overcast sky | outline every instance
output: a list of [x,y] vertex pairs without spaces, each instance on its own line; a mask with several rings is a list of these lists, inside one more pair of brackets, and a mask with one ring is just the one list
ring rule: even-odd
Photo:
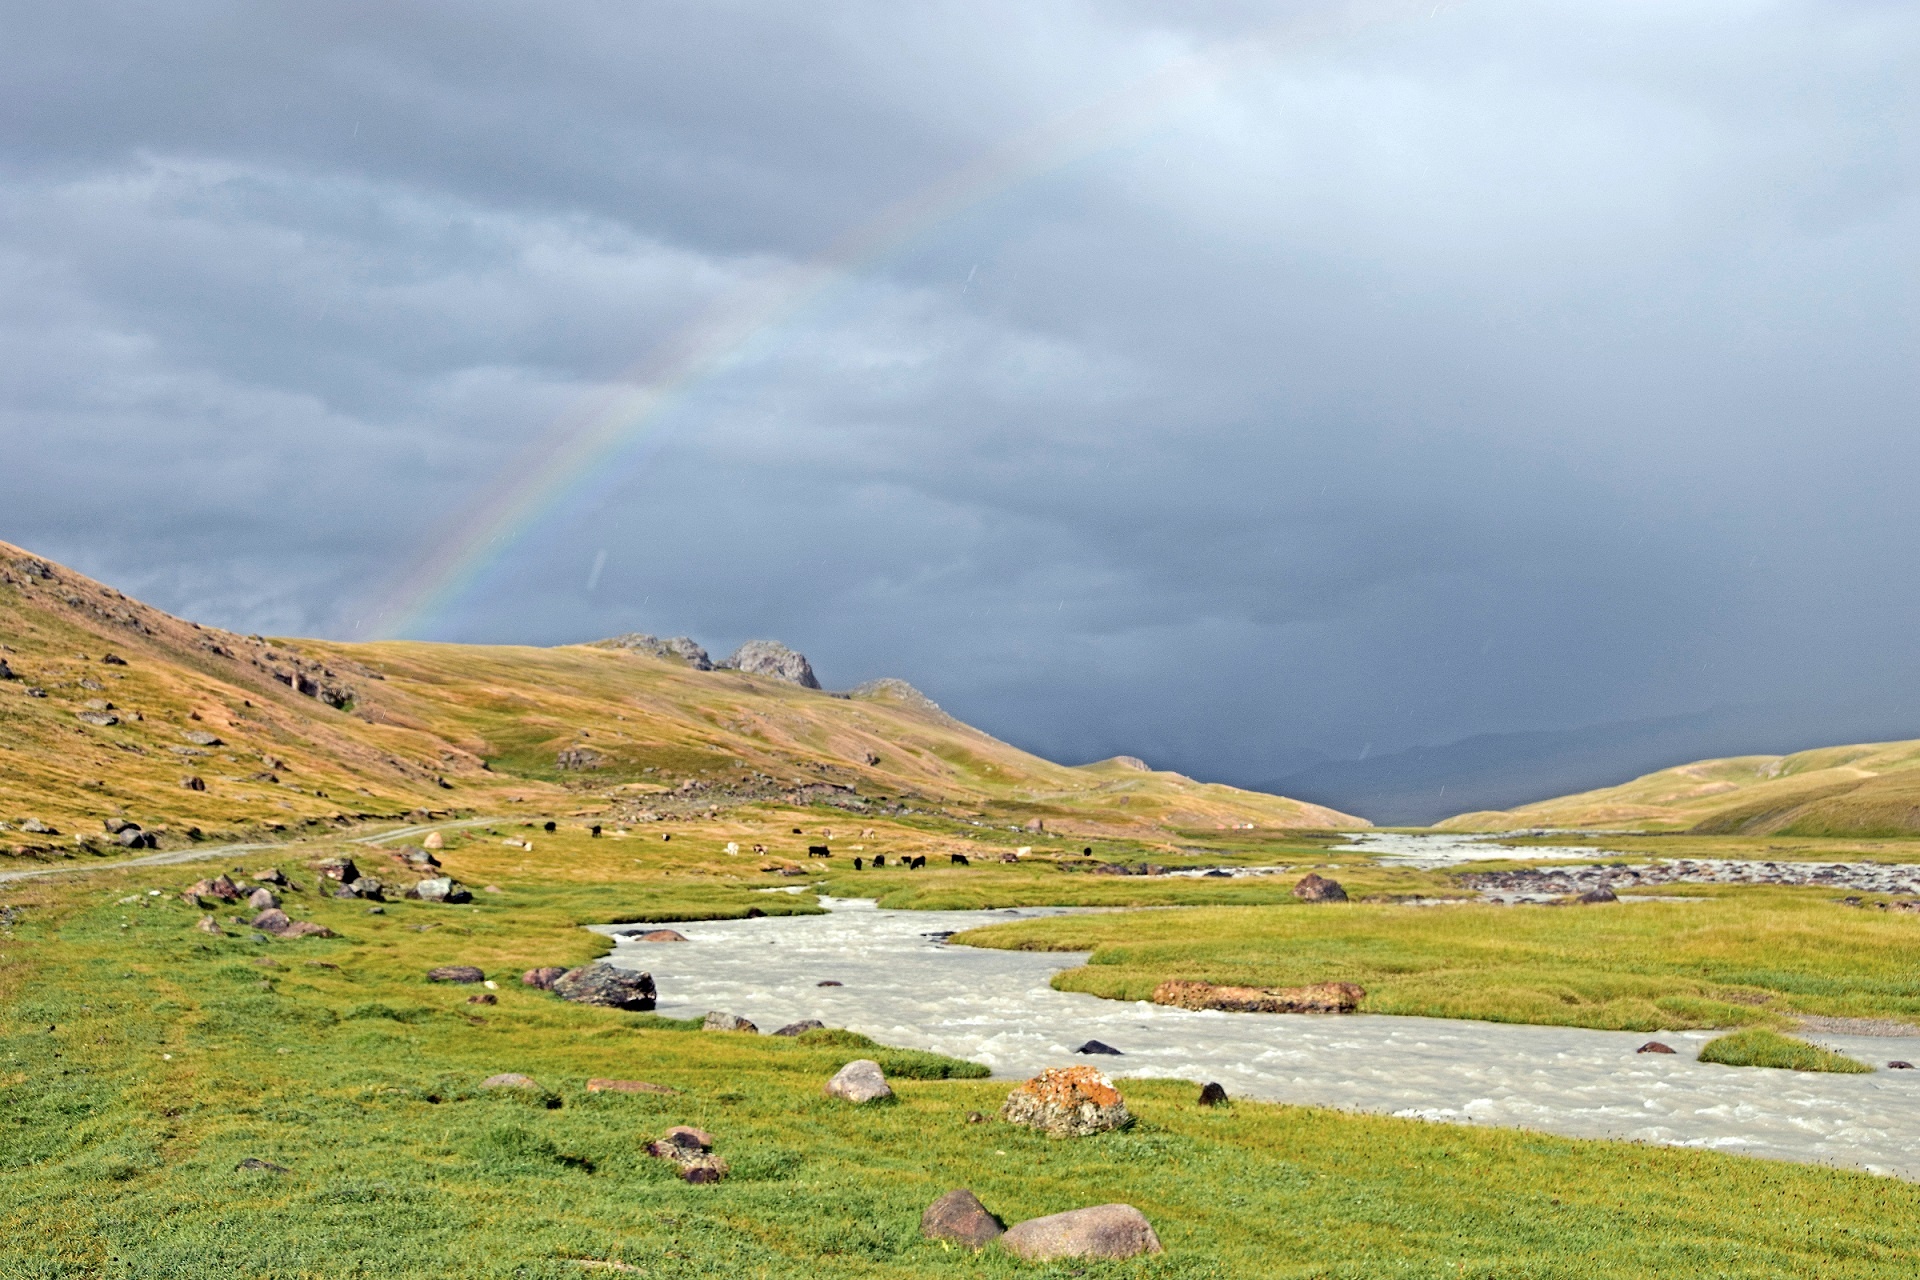
[[[1303,747],[1348,756],[1494,731],[1557,728],[1758,701],[1854,699],[1913,688],[1920,621],[1920,383],[1915,376],[1920,7],[1872,0],[1378,4],[1005,0],[917,3],[18,3],[0,3],[0,533],[180,614],[244,630],[342,637],[540,441],[717,309],[1023,137],[1053,140],[761,331],[424,629],[436,639],[560,643],[631,630],[694,635],[716,651],[762,636],[804,649],[830,688],[897,674],[1001,737],[1070,761],[1128,752],[1208,777],[1267,779]],[[1283,22],[1257,57],[1232,43]],[[1167,78],[1190,58],[1217,74]]]

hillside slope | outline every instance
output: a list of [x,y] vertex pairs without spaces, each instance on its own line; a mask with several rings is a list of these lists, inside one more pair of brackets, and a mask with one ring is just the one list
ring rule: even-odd
[[1438,824],[1444,831],[1508,830],[1531,827],[1688,830],[1702,834],[1879,836],[1920,833],[1920,740],[1820,748],[1787,755],[1760,755],[1701,761],[1647,774],[1627,783],[1504,810],[1463,813]]
[[1331,810],[1116,762],[1071,768],[1043,760],[952,719],[905,684],[883,681],[848,696],[822,692],[735,670],[697,670],[673,658],[587,645],[546,648],[393,642],[352,644],[242,636],[174,618],[70,570],[0,542],[0,656],[12,674],[0,681],[0,852],[37,853],[71,846],[75,834],[101,840],[107,820],[128,818],[170,840],[429,810],[602,814],[632,820],[762,802],[950,812],[956,816],[1038,819],[1054,830],[1115,831],[1144,828],[1354,828],[1366,823]]

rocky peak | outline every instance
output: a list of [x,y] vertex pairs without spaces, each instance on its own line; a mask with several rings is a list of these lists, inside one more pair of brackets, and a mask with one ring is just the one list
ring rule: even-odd
[[706,650],[690,637],[661,638],[641,633],[630,633],[595,642],[590,647],[641,652],[655,657],[680,660],[692,669],[705,671],[714,669]]
[[806,688],[818,690],[821,686],[805,656],[776,641],[754,640],[743,644],[731,655],[717,665],[722,669],[735,669],[746,673],[768,676]]

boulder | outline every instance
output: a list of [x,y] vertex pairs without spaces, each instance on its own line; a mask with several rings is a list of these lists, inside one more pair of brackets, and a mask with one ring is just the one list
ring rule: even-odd
[[337,936],[328,928],[313,921],[290,921],[280,936],[287,938],[316,937],[330,937]]
[[543,990],[551,990],[554,983],[568,971],[564,967],[546,966],[525,971],[521,977],[522,984]]
[[554,981],[550,989],[571,1002],[634,1011],[650,1011],[655,1007],[656,993],[654,981],[648,973],[622,970],[601,961],[570,970]]
[[277,908],[269,908],[258,913],[251,921],[251,927],[266,933],[281,934],[293,923],[285,912]]
[[859,1104],[889,1099],[894,1096],[879,1065],[872,1060],[860,1059],[847,1063],[824,1085],[825,1095]]
[[1348,900],[1348,896],[1339,882],[1310,872],[1297,883],[1292,890],[1293,896],[1305,902],[1343,902]]
[[592,1078],[587,1081],[587,1089],[589,1093],[606,1091],[634,1093],[675,1094],[679,1091],[670,1087],[640,1081],[603,1078]]
[[690,1126],[681,1125],[671,1127],[661,1138],[648,1144],[647,1153],[656,1157],[692,1151],[702,1152],[711,1150],[715,1140],[709,1132]]
[[4,659],[0,659],[0,680],[11,680],[17,678],[15,674]]
[[284,874],[277,868],[269,868],[255,873],[255,879],[264,884],[276,886],[282,888],[293,888],[292,884]]
[[1009,1095],[999,1114],[1008,1122],[1034,1128],[1054,1137],[1083,1136],[1129,1126],[1133,1122],[1123,1099],[1105,1075],[1089,1065],[1063,1068],[1050,1068],[1022,1084]]
[[1122,1259],[1164,1251],[1151,1225],[1139,1210],[1126,1204],[1108,1204],[1064,1212],[1019,1223],[1000,1237],[1003,1248],[1026,1261],[1045,1261],[1068,1258]]
[[1355,983],[1329,982],[1294,988],[1258,988],[1216,985],[1202,982],[1170,980],[1159,984],[1153,994],[1153,1003],[1194,1010],[1218,1010],[1234,1012],[1301,1013],[1351,1013],[1365,996],[1365,990]]
[[422,880],[407,890],[406,896],[420,901],[459,904],[471,902],[471,893],[467,888],[449,877],[437,877]]
[[468,965],[445,965],[429,970],[425,980],[434,983],[472,984],[485,982],[485,974],[480,968]]
[[262,911],[281,906],[280,900],[269,888],[262,886],[254,890],[247,898],[248,905],[258,911]]
[[377,901],[383,900],[385,885],[383,881],[373,877],[362,875],[353,881],[342,886],[335,896],[347,896]]
[[686,942],[690,940],[676,930],[669,929],[658,929],[635,934],[623,935],[630,940],[638,942],[655,943]]
[[202,730],[192,730],[181,733],[181,737],[188,743],[202,747],[216,747],[226,745],[216,734]]
[[1123,1052],[1098,1040],[1090,1040],[1073,1051],[1077,1054],[1086,1055],[1104,1055],[1121,1056]]
[[722,1011],[708,1011],[703,1021],[702,1030],[711,1031],[759,1033],[756,1025],[743,1017]]
[[1907,1070],[1914,1070],[1913,1063],[1902,1060],[1894,1060],[1887,1063],[1888,1069]]
[[437,830],[428,833],[423,839],[422,844],[425,850],[441,850],[445,848],[445,840],[443,834]]
[[206,915],[199,920],[194,927],[201,932],[216,936],[223,936],[223,932],[213,915]]
[[720,668],[767,676],[810,689],[817,689],[821,687],[806,657],[776,641],[755,640],[744,643],[728,658],[717,664]]
[[791,1037],[796,1037],[809,1031],[823,1029],[825,1024],[819,1020],[805,1019],[782,1027],[773,1032],[774,1036]]
[[537,1081],[526,1075],[518,1073],[501,1073],[489,1077],[480,1082],[479,1087],[483,1089],[509,1088],[539,1090],[541,1087]]
[[1577,902],[1584,904],[1598,904],[1614,902],[1618,901],[1617,895],[1607,886],[1602,885],[1578,895]]
[[153,834],[143,831],[136,826],[129,825],[114,838],[123,848],[134,849],[155,847],[156,840]]
[[937,1199],[923,1212],[920,1227],[923,1236],[932,1239],[952,1241],[977,1250],[1004,1234],[1005,1226],[996,1216],[990,1213],[970,1189],[961,1188],[950,1191]]
[[227,875],[223,874],[212,879],[205,879],[195,882],[184,891],[186,895],[215,897],[227,901],[236,901],[240,896],[238,888]]
[[335,882],[340,885],[349,884],[359,878],[359,872],[351,857],[336,857],[322,860],[314,867],[320,879]]
[[1203,1086],[1198,1099],[1198,1104],[1203,1106],[1216,1107],[1227,1104],[1228,1096],[1223,1086],[1216,1082],[1209,1082]]
[[1641,1046],[1635,1051],[1639,1054],[1675,1054],[1676,1050],[1660,1041],[1649,1041]]

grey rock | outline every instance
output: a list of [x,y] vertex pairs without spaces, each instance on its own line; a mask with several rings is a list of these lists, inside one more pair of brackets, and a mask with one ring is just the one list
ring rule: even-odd
[[18,678],[4,659],[0,659],[0,680],[12,680]]
[[1164,1251],[1149,1221],[1133,1205],[1107,1204],[1041,1217],[1017,1224],[1000,1237],[1003,1248],[1026,1261],[1045,1261],[1064,1258],[1122,1259]]
[[485,974],[480,968],[468,965],[447,965],[434,968],[427,973],[426,978],[428,982],[467,984],[482,983],[485,979]]
[[277,896],[267,887],[263,886],[252,891],[247,898],[248,905],[258,911],[281,907],[281,903]]
[[359,877],[359,870],[350,857],[336,857],[321,860],[316,866],[316,873],[323,880],[329,880],[344,884],[350,883]]
[[576,746],[561,750],[556,757],[556,767],[565,770],[579,771],[598,769],[605,763],[605,756],[600,752],[592,748]]
[[847,1063],[824,1086],[825,1095],[860,1104],[889,1099],[894,1096],[878,1063],[871,1060],[861,1059]]
[[758,1029],[754,1023],[742,1017],[722,1011],[709,1011],[703,1020],[702,1029],[708,1031],[738,1032],[757,1033]]
[[1577,901],[1582,904],[1601,904],[1619,901],[1612,888],[1602,885],[1578,895]]
[[61,834],[57,829],[35,818],[29,818],[19,824],[19,829],[23,832],[32,834],[55,835]]
[[471,902],[471,893],[467,888],[449,877],[437,877],[420,881],[408,890],[406,896],[420,901],[459,904]]
[[1004,1234],[1005,1227],[1001,1220],[989,1212],[970,1189],[960,1188],[949,1192],[936,1199],[923,1213],[920,1226],[922,1235],[930,1239],[949,1240],[977,1250]]
[[75,713],[77,718],[86,723],[99,727],[112,727],[119,724],[119,718],[110,712],[95,710],[83,710]]
[[796,1037],[812,1030],[824,1029],[824,1023],[818,1020],[806,1019],[784,1026],[771,1033],[776,1036],[789,1037]]
[[679,660],[692,669],[704,671],[712,670],[712,663],[705,649],[691,638],[683,636],[664,639],[641,633],[631,633],[596,642],[591,647],[627,650],[644,653],[654,657]]
[[1315,873],[1310,872],[1295,885],[1292,891],[1294,897],[1307,902],[1348,902],[1348,895],[1338,881],[1322,877]]
[[821,688],[808,660],[801,654],[776,641],[754,640],[743,644],[718,666],[723,669],[739,670],[746,673],[767,676],[810,689]]
[[216,936],[224,936],[224,932],[213,915],[206,915],[199,920],[194,927],[201,932]]
[[292,922],[285,912],[277,908],[269,908],[256,915],[251,922],[251,927],[262,932],[277,935],[285,932],[290,926]]
[[566,968],[555,966],[549,966],[527,970],[521,976],[522,984],[542,990],[550,990],[555,982],[567,972]]
[[1113,1086],[1110,1080],[1091,1066],[1046,1069],[1011,1092],[1000,1112],[1005,1121],[1037,1129],[1053,1137],[1080,1137],[1130,1126],[1134,1122],[1121,1094]]
[[1123,1052],[1099,1040],[1089,1040],[1075,1050],[1075,1054],[1090,1055],[1104,1055],[1121,1056]]
[[568,971],[554,981],[550,989],[570,1002],[635,1011],[651,1011],[655,1006],[657,989],[650,974],[619,969],[602,961]]
[[182,733],[181,737],[187,742],[194,745],[204,747],[216,747],[224,745],[223,741],[216,735],[210,732],[202,730],[190,730]]

